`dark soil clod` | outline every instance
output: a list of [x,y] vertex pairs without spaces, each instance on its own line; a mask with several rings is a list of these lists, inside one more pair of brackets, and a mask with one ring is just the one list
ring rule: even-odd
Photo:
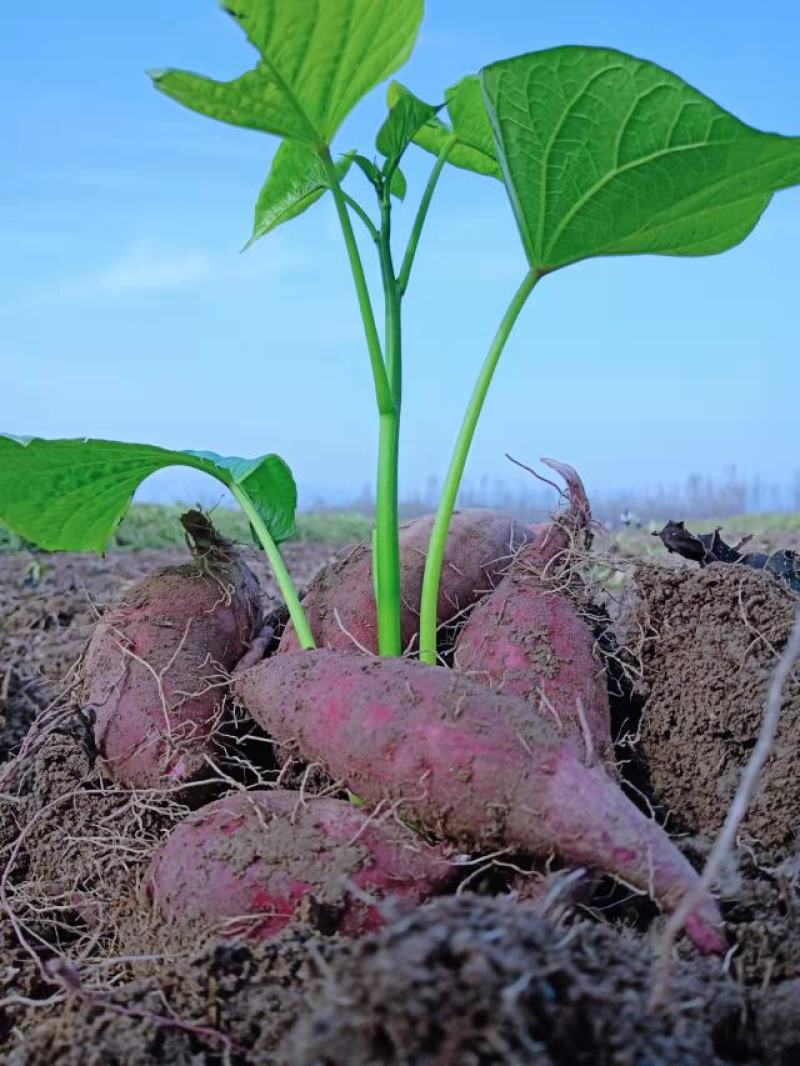
[[[792,627],[799,600],[783,585],[755,569],[714,563],[701,570],[640,565],[634,575],[635,598],[623,623],[629,641],[637,641],[641,670],[639,693],[643,698],[638,752],[652,798],[669,816],[671,829],[713,835],[720,829],[746,762],[758,736],[771,674]],[[743,825],[742,841],[750,844],[766,865],[776,865],[796,853],[800,831],[800,775],[797,771],[800,748],[800,669],[786,689],[775,751],[766,768],[759,793]]]
[[739,1026],[740,996],[732,982],[681,966],[675,972],[669,1008],[655,1015],[646,1011],[652,973],[651,956],[642,941],[609,928],[586,923],[560,930],[527,910],[506,902],[466,896],[436,902],[355,945],[350,954],[336,961],[312,991],[308,1008],[282,1048],[285,1062],[313,1066],[489,1066],[500,1064],[551,1066],[602,1066],[606,1064],[708,1064],[722,1061],[717,1045]]
[[695,535],[685,528],[685,522],[670,521],[659,531],[652,533],[661,539],[668,552],[677,554],[691,561],[698,562],[702,568],[712,562],[743,565],[768,572],[784,581],[795,592],[800,593],[800,564],[796,552],[786,549],[776,550],[770,553],[752,553],[742,554],[739,550],[750,538],[746,538],[736,548],[722,541],[719,527],[711,533]]

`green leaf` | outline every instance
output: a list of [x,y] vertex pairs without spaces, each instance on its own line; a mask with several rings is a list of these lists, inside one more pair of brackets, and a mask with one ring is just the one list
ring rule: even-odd
[[[498,162],[491,123],[486,109],[479,77],[475,75],[466,77],[445,92],[446,101],[454,133],[458,136],[459,147],[464,154],[464,158],[471,160],[472,166],[468,168],[475,171],[502,179],[502,172]],[[452,154],[448,161],[455,162]]]
[[402,202],[407,194],[407,181],[404,174],[398,166],[392,172],[390,183],[390,193]]
[[[299,142],[285,140],[278,148],[266,181],[260,192],[256,206],[253,232],[248,247],[261,237],[286,222],[302,214],[322,197],[329,187],[326,173],[318,155],[307,146]],[[344,178],[352,162],[352,157],[344,156],[336,164],[337,174],[340,180]]]
[[723,252],[740,242],[753,229],[775,191],[800,182],[800,138],[761,132],[749,127],[665,69],[617,51],[582,47],[563,47],[522,56],[488,66],[482,73],[482,82],[508,192],[530,264],[544,272],[593,256],[650,253],[677,255],[703,255]]
[[376,138],[376,148],[387,160],[386,168],[387,172],[401,159],[406,149],[423,126],[435,116],[442,107],[425,103],[410,92],[398,96]]
[[224,0],[223,7],[234,17],[262,57],[256,68],[231,81],[222,82],[182,70],[155,71],[151,74],[156,88],[189,108],[221,121],[298,140],[318,149],[329,144],[345,118],[362,97],[405,63],[413,48],[423,14],[423,0]]
[[353,162],[358,166],[376,190],[380,191],[382,179],[380,170],[375,163],[359,153],[356,153],[351,156]]
[[254,460],[220,456],[212,452],[172,451],[153,446],[100,440],[48,440],[0,435],[0,520],[24,538],[48,550],[102,551],[129,507],[134,492],[145,479],[162,468],[181,465],[205,472],[229,487],[240,486],[250,498],[277,543],[293,535],[297,497],[295,483],[287,465],[278,455],[266,455]]
[[[438,157],[446,143],[455,136],[447,158],[450,164],[479,174],[502,179],[502,172],[497,159],[492,131],[477,76],[469,76],[450,88],[445,94],[449,113],[453,124],[452,128],[435,116],[419,129],[413,139],[415,144]],[[395,107],[400,99],[414,94],[399,82],[392,82],[388,88],[387,97],[390,106]]]
[[[370,183],[380,195],[384,186],[385,180],[384,174],[375,163],[362,155],[354,152],[348,158],[358,166]],[[405,197],[407,190],[407,183],[404,175],[396,165],[392,171],[389,186],[391,194],[395,196],[402,201]]]

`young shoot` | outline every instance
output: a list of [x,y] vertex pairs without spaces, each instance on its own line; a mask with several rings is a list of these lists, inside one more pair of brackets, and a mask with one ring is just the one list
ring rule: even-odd
[[[380,654],[402,656],[398,514],[399,448],[403,390],[403,311],[427,218],[447,167],[454,166],[505,184],[527,262],[477,377],[455,444],[430,537],[420,604],[419,651],[424,662],[436,663],[439,591],[448,533],[476,428],[499,360],[529,297],[543,277],[587,258],[637,254],[697,256],[721,253],[750,234],[775,192],[800,182],[800,138],[756,131],[666,69],[612,49],[572,46],[536,51],[490,64],[445,91],[442,106],[426,103],[396,81],[388,85],[388,112],[371,151],[338,154],[333,144],[345,119],[363,98],[402,67],[413,51],[423,16],[423,0],[222,0],[258,55],[254,67],[228,82],[172,68],[151,73],[156,89],[200,115],[281,138],[258,200],[250,245],[304,212],[328,193],[333,197],[363,328],[377,416],[376,514],[372,558]],[[0,519],[29,540],[53,549],[102,550],[141,480],[160,467],[177,463],[205,470],[226,484],[244,510],[273,568],[302,647],[313,648],[314,638],[277,547],[290,532],[296,501],[291,473],[275,455],[249,462],[105,441],[28,441],[0,437]],[[393,212],[408,193],[400,163],[412,144],[436,157],[429,179],[419,198],[407,246],[399,256],[393,246]],[[356,223],[370,236],[383,295],[384,320],[377,322],[367,271],[354,233]],[[349,185],[354,172],[372,188],[373,201],[364,205]]]

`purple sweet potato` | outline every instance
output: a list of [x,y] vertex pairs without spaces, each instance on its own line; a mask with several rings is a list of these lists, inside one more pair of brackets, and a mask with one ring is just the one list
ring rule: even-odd
[[[486,509],[469,509],[455,512],[450,529],[440,588],[438,613],[440,624],[447,624],[494,586],[508,567],[517,549],[534,539],[531,530],[502,513]],[[302,602],[317,645],[337,650],[378,652],[377,618],[372,569],[372,551],[365,543],[324,569],[315,579]],[[403,525],[400,532],[401,591],[401,635],[404,648],[415,646],[419,624],[419,608],[427,549],[434,516],[428,515]],[[300,646],[290,625],[281,640],[280,652],[298,651]]]
[[373,819],[364,811],[340,799],[301,796],[298,792],[265,790],[231,794],[187,816],[160,847],[152,863],[147,886],[158,913],[169,922],[200,922],[222,926],[223,932],[270,939],[296,918],[299,910],[312,908],[322,928],[356,937],[383,924],[379,901],[390,898],[416,905],[445,886],[457,873],[447,847],[427,844],[393,818]]
[[538,530],[535,540],[521,549],[497,587],[477,604],[459,634],[454,647],[454,668],[490,687],[525,700],[553,718],[558,730],[615,770],[607,681],[603,664],[596,653],[594,635],[568,595],[554,588],[553,573],[567,556],[572,541],[588,532],[592,517],[581,480],[571,467],[548,460],[567,480],[570,502],[569,510]]
[[105,612],[88,646],[83,663],[83,703],[93,715],[96,746],[110,776],[128,787],[142,788],[178,783],[193,777],[201,767],[219,716],[228,672],[237,664],[260,627],[261,612],[258,582],[230,542],[219,536],[204,515],[191,511],[181,519],[192,541],[193,559],[188,564],[164,568],[131,587],[119,601]]
[[[279,744],[295,748],[306,760],[319,762],[370,805],[387,799],[396,803],[401,816],[418,823],[446,839],[476,849],[510,848],[533,855],[558,854],[569,863],[596,868],[651,893],[665,909],[672,909],[697,882],[697,874],[655,821],[647,819],[624,795],[602,767],[584,765],[577,749],[528,703],[487,688],[453,671],[408,660],[371,658],[326,650],[273,657],[237,677],[235,693]],[[720,914],[712,897],[706,894],[686,924],[690,936],[703,951],[723,951]]]
[[477,606],[456,642],[454,661],[457,670],[492,688],[530,702],[543,714],[549,714],[558,730],[611,767],[615,766],[607,685],[604,667],[595,652],[592,632],[566,597],[553,591],[535,573],[518,569],[514,575],[507,575],[498,589]]

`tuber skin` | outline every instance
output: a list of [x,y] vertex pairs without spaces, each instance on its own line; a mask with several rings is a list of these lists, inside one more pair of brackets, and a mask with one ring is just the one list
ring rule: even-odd
[[548,715],[560,731],[584,750],[588,761],[601,760],[610,771],[616,774],[607,683],[604,666],[596,653],[594,635],[567,595],[556,590],[548,576],[558,569],[576,538],[590,536],[591,512],[581,479],[572,468],[549,459],[543,461],[557,469],[568,483],[569,510],[536,529],[535,540],[521,549],[497,587],[477,604],[458,635],[454,650],[454,668],[490,687],[532,703],[544,716]]
[[148,891],[157,912],[168,922],[222,924],[225,935],[245,935],[259,939],[272,938],[311,907],[324,931],[355,937],[374,930],[384,923],[379,902],[389,898],[415,905],[445,887],[458,873],[445,846],[427,844],[393,818],[371,819],[368,813],[343,800],[308,796],[284,790],[260,790],[230,794],[191,814],[176,827],[154,856],[148,880]]
[[[449,624],[497,583],[519,548],[534,538],[534,532],[506,515],[489,509],[466,509],[453,514],[439,595],[438,615],[440,624]],[[372,572],[372,550],[365,544],[361,544],[327,567],[315,578],[302,602],[317,646],[344,651],[378,653],[377,615]],[[427,515],[405,524],[400,531],[401,635],[404,648],[410,650],[416,644],[419,625],[419,608],[427,549],[434,516]],[[285,631],[279,650],[285,653],[299,650],[299,644],[291,624]]]
[[207,518],[197,511],[181,517],[192,546],[193,559],[189,564],[164,568],[132,586],[102,617],[89,643],[82,665],[82,702],[94,720],[95,744],[110,778],[130,788],[158,788],[177,785],[197,775],[204,763],[226,689],[226,676],[243,656],[262,625],[259,584],[232,544],[218,535]]
[[[273,657],[238,677],[234,692],[277,743],[297,750],[305,760],[319,762],[370,806],[387,799],[397,805],[399,815],[456,844],[477,850],[506,848],[542,857],[555,853],[571,864],[593,867],[652,894],[664,909],[673,910],[699,877],[656,822],[648,819],[629,801],[602,767],[584,765],[576,748],[526,702],[489,689],[455,672],[408,660],[370,658],[326,650]],[[719,910],[709,894],[694,909],[685,929],[703,953],[725,951]]]

